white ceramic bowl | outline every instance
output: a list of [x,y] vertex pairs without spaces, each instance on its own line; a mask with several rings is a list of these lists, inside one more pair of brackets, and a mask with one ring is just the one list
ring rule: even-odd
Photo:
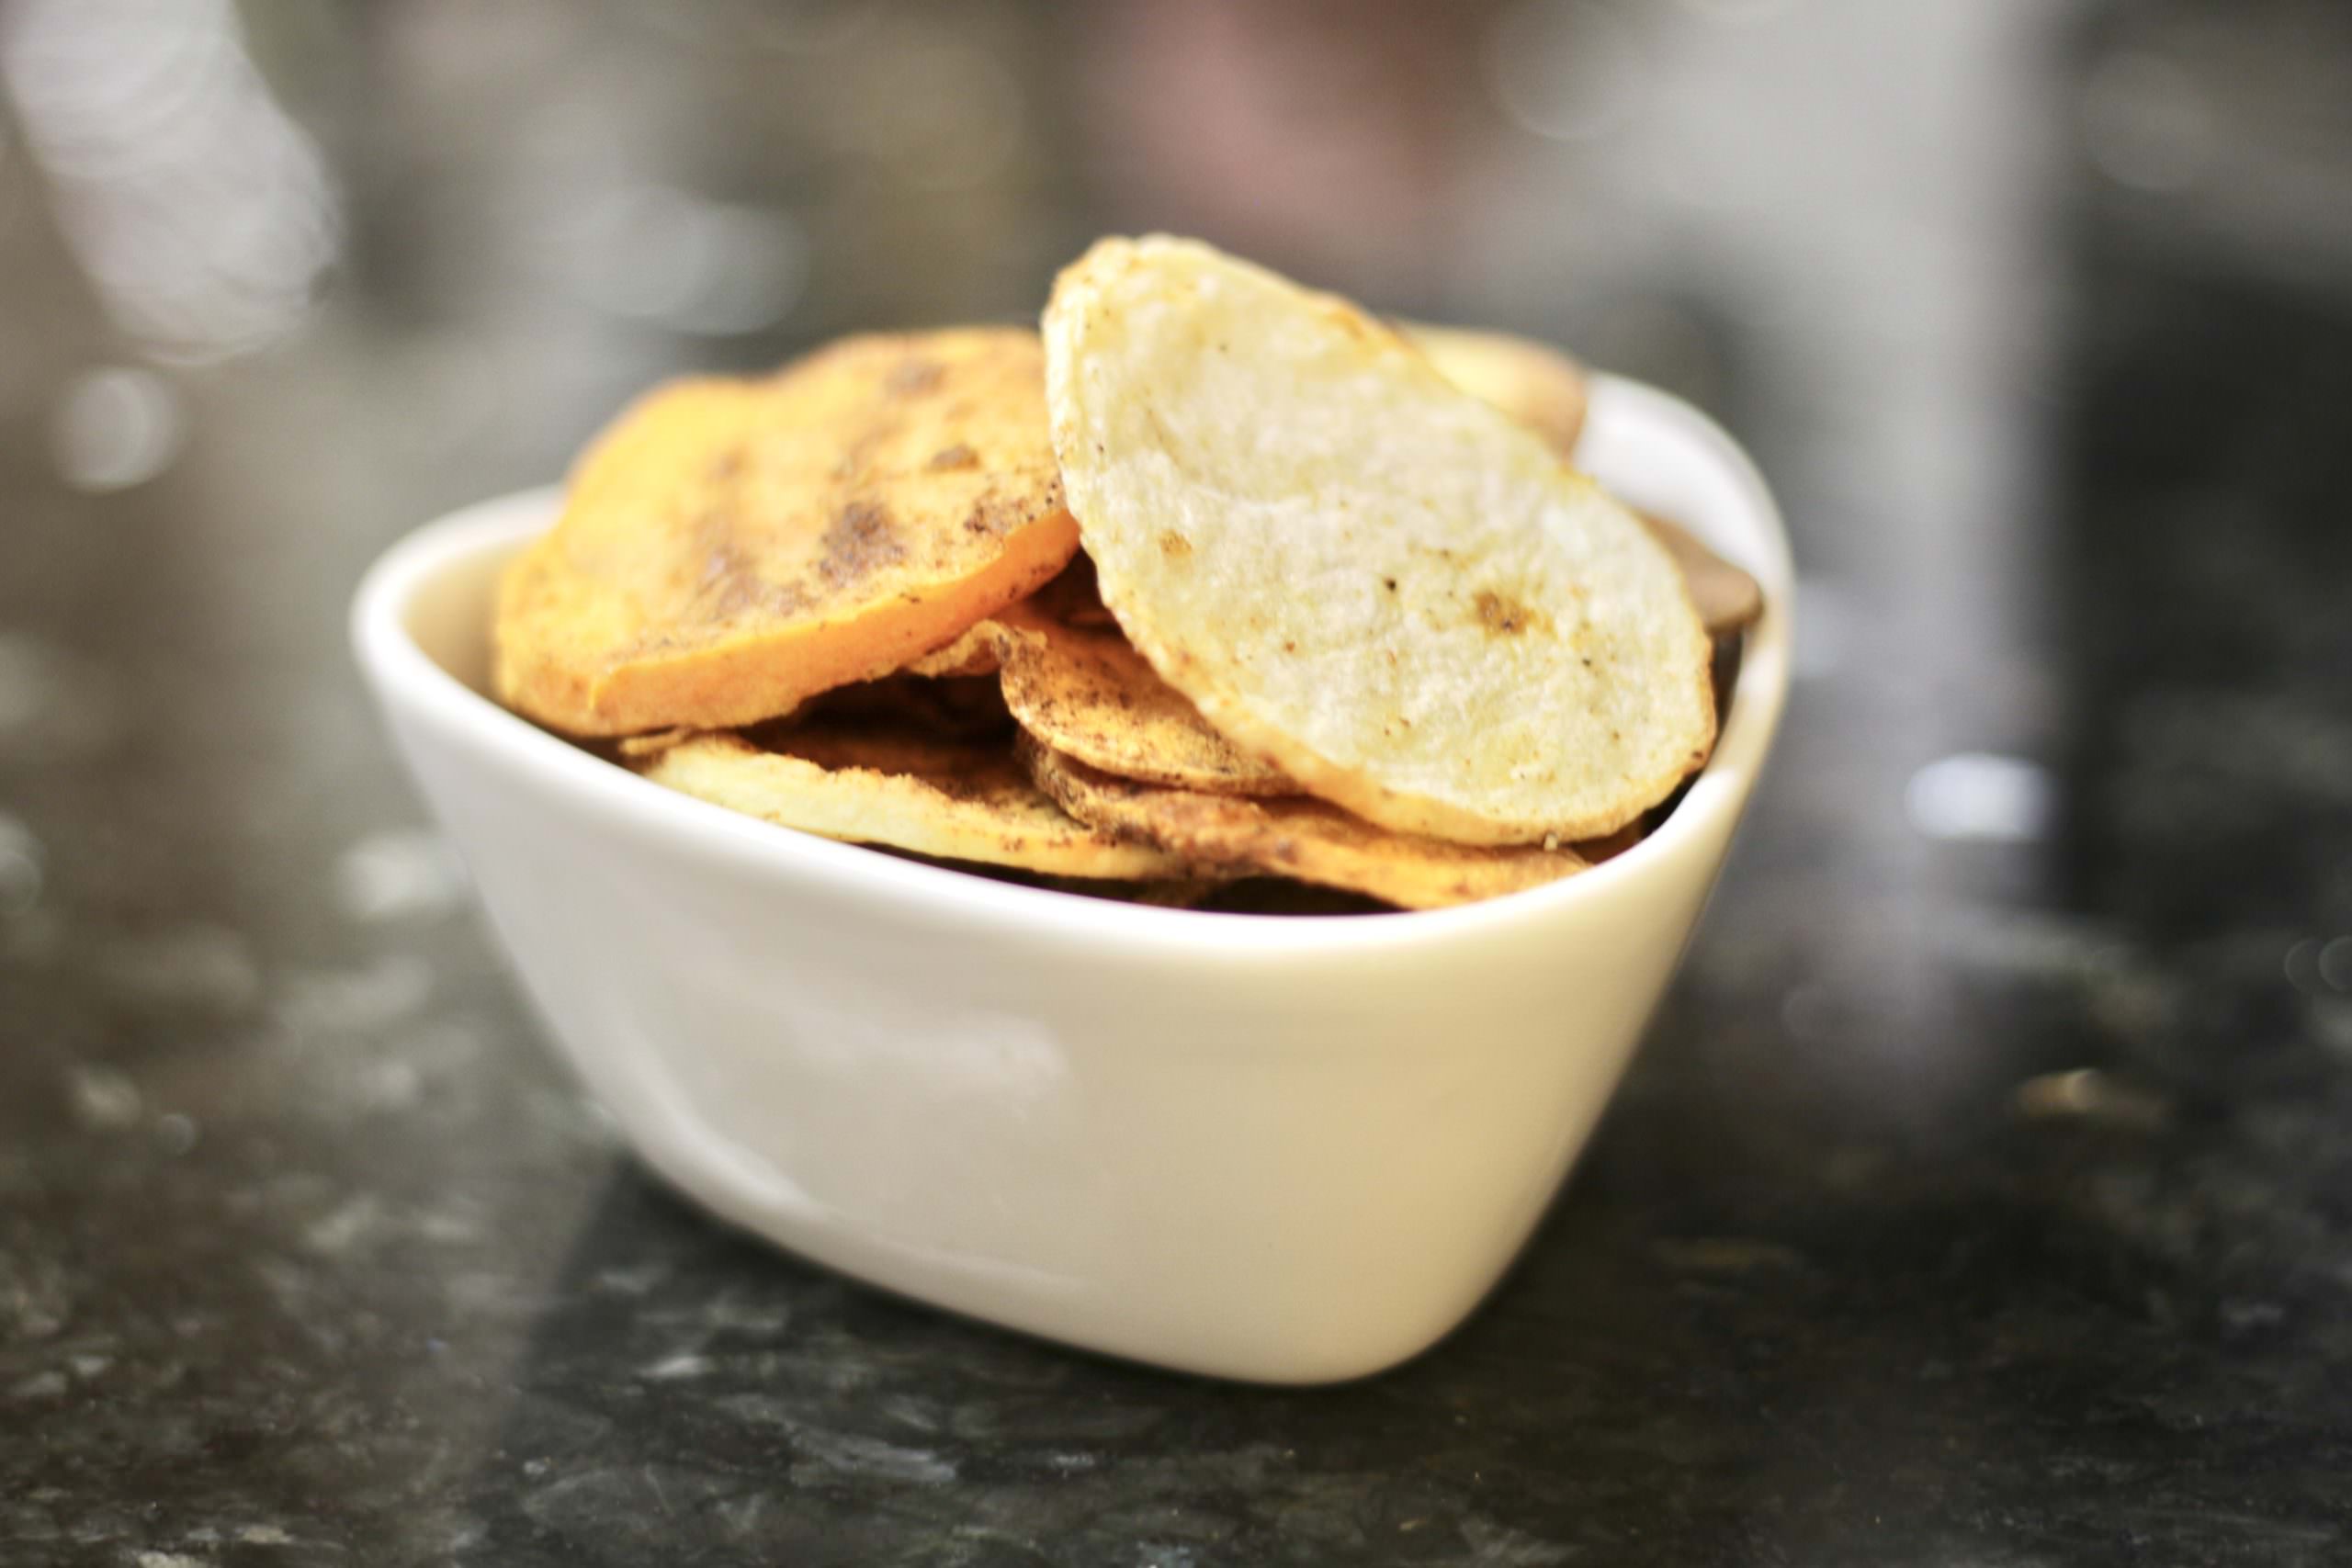
[[368,573],[353,609],[356,649],[405,759],[464,857],[548,1032],[650,1165],[719,1215],[845,1273],[974,1316],[1121,1356],[1235,1378],[1303,1383],[1367,1374],[1414,1355],[1464,1318],[1521,1247],[1605,1106],[1703,904],[1777,725],[1787,684],[1791,566],[1773,502],[1744,454],[1702,414],[1653,389],[1600,379],[1578,460],[1628,500],[1681,520],[1764,581],[1770,608],[1751,635],[1714,758],[1667,824],[1628,853],[1566,882],[1457,910],[1363,917],[1272,918],[1133,907],[1007,885],[793,832],[666,791],[538,730],[484,696],[493,581],[515,548],[551,520],[556,496],[537,491],[466,509],[401,541]]

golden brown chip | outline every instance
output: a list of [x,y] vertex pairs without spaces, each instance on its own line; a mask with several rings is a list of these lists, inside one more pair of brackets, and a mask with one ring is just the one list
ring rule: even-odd
[[1094,829],[1070,818],[1035,786],[1003,742],[955,739],[910,729],[819,721],[761,733],[761,744],[736,733],[705,734],[668,748],[642,764],[643,776],[681,792],[780,825],[842,840],[893,846],[928,856],[983,863],[1062,876],[1162,879],[1184,876],[1188,868],[1177,858]]
[[1050,579],[1077,547],[1046,433],[1038,339],[1020,329],[964,329],[844,339],[764,379],[684,381],[654,392],[629,410],[578,464],[559,525],[520,557],[503,582],[496,627],[498,690],[508,704],[552,728],[605,737],[676,726],[718,728],[784,714],[818,691],[896,671]]
[[[1101,601],[1091,563],[1081,552],[1074,556],[1064,570],[1021,603],[1063,624],[1079,628],[1117,632],[1117,624]],[[955,641],[908,664],[906,673],[922,676],[992,674],[1001,668],[1000,650],[1005,628],[996,618],[976,624]]]
[[977,623],[953,641],[908,663],[905,673],[930,678],[986,675],[996,672],[1001,667],[998,646],[1002,628],[992,619]]
[[1499,333],[1400,321],[1396,323],[1406,338],[1450,382],[1531,427],[1564,456],[1574,449],[1584,424],[1588,401],[1585,377],[1577,364],[1565,354],[1535,341]]
[[1114,774],[1163,785],[1218,794],[1295,795],[1299,789],[1279,771],[1240,750],[1209,725],[1188,699],[1166,683],[1116,628],[1091,629],[1063,624],[1031,600],[1000,614],[1001,684],[1005,704],[1023,728],[1052,749]]
[[1572,840],[1612,832],[1668,795],[1705,757],[1714,737],[1709,642],[1670,555],[1638,522],[1519,423],[1452,386],[1395,333],[1350,307],[1193,242],[1105,240],[1060,276],[1045,317],[1049,407],[1066,487],[1106,602],[1139,652],[1225,736],[1278,766],[1306,790],[1390,829],[1488,845]]
[[1720,556],[1687,529],[1656,513],[1645,512],[1637,513],[1675,558],[1710,637],[1721,638],[1745,629],[1760,616],[1763,606],[1762,587],[1753,576]]
[[1322,801],[1304,796],[1252,798],[1158,787],[1118,777],[1048,750],[1023,734],[1019,752],[1040,787],[1073,816],[1107,833],[1156,848],[1203,867],[1259,871],[1370,896],[1408,908],[1430,908],[1475,901],[1546,884],[1588,868],[1588,862],[1568,849],[1474,847],[1379,829]]

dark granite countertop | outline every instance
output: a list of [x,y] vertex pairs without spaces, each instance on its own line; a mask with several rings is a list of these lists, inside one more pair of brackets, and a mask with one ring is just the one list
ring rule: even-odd
[[[2345,237],[2352,51],[2322,6],[2240,6],[2083,7],[2073,29],[1997,19],[2035,6],[1758,6],[1728,55],[1695,4],[1645,45],[1659,82],[1736,96],[1754,135],[1709,130],[1729,170],[1611,183],[1610,156],[1655,171],[1680,143],[1632,119],[1604,158],[1495,73],[1512,115],[1476,161],[1487,190],[1556,196],[1555,228],[1477,218],[1476,267],[1346,278],[1405,307],[1517,322],[1694,394],[1752,440],[1791,512],[1805,569],[1799,680],[1781,750],[1702,933],[1618,1103],[1513,1274],[1466,1327],[1401,1371],[1333,1391],[1237,1388],[1087,1358],[889,1300],[729,1233],[659,1189],[556,1066],[376,729],[341,648],[344,597],[377,548],[438,508],[545,476],[627,389],[683,363],[755,363],[854,324],[1020,310],[1078,236],[1137,216],[1066,167],[966,189],[951,233],[820,161],[758,180],[683,152],[660,92],[718,94],[733,64],[663,25],[530,13],[522,32],[409,4],[335,30],[300,7],[244,6],[248,43],[324,153],[345,247],[316,313],[257,351],[143,367],[135,309],[74,265],[74,178],[27,155],[60,111],[22,73],[0,177],[0,1563],[232,1568],[320,1564],[1991,1564],[2352,1562],[2352,318]],[[515,115],[579,130],[583,80],[604,113],[670,149],[662,178],[735,193],[712,224],[751,278],[802,243],[801,293],[760,319],[740,277],[664,330],[607,276],[536,273],[493,242],[523,176],[594,138],[530,141]],[[1869,29],[1882,75],[1940,89],[1892,94],[1803,64],[1825,30]],[[757,228],[762,206],[808,213],[803,230]],[[1079,132],[1034,110],[1032,145]],[[1708,177],[1771,194],[1726,204]]]

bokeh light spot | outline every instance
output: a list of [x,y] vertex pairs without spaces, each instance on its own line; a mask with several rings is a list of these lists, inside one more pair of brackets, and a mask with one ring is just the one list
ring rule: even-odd
[[2090,73],[2081,92],[2080,118],[2085,149],[2094,165],[2117,184],[2149,192],[2175,192],[2195,184],[2212,162],[2215,128],[2212,114],[2198,84],[2180,65],[2158,55],[2122,53],[2100,62]]
[[2049,774],[2037,764],[2024,759],[1969,751],[1942,758],[1917,770],[1905,788],[1905,810],[1916,830],[1936,840],[2013,842],[2037,840],[2046,832],[2055,806]]
[[52,452],[62,476],[76,489],[100,492],[122,490],[145,482],[167,468],[181,448],[187,425],[180,397],[162,375],[142,368],[117,367],[85,371],[68,384],[53,412],[51,429]]
[[1632,23],[1618,7],[1593,0],[1524,0],[1498,17],[1486,40],[1485,62],[1487,84],[1497,105],[1516,126],[1551,141],[1583,141],[1603,138],[1634,118],[1650,94],[1647,65]]

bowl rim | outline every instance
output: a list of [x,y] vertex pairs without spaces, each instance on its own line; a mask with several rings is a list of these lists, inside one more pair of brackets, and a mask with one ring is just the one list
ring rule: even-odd
[[1621,377],[1592,377],[1587,427],[1648,426],[1713,459],[1741,498],[1750,538],[1715,541],[1764,582],[1765,613],[1746,637],[1739,671],[1713,755],[1668,820],[1632,849],[1579,874],[1519,893],[1453,908],[1361,916],[1267,916],[1140,906],[996,880],[785,828],[663,788],[528,722],[447,671],[416,643],[405,622],[425,587],[490,551],[508,548],[545,529],[561,491],[556,485],[526,490],[459,508],[398,538],[364,573],[351,603],[349,627],[354,652],[382,708],[410,712],[459,742],[504,756],[537,781],[630,826],[669,837],[687,852],[929,912],[1104,946],[1160,953],[1175,950],[1247,960],[1341,952],[1365,953],[1476,941],[1503,928],[1542,921],[1578,903],[1606,898],[1619,885],[1668,868],[1710,826],[1733,827],[1776,733],[1789,682],[1794,580],[1783,519],[1752,459],[1713,420],[1675,395]]

